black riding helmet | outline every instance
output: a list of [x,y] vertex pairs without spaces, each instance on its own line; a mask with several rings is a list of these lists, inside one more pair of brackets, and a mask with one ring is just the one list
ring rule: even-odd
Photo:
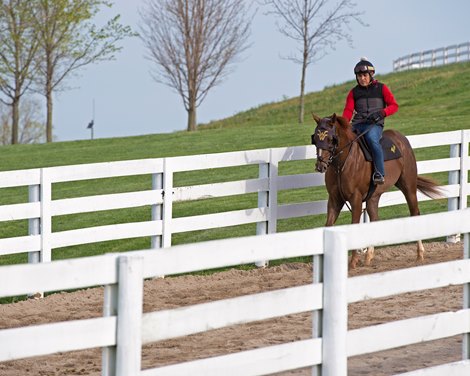
[[367,58],[363,57],[362,57],[359,62],[355,65],[354,69],[354,73],[356,77],[356,81],[357,79],[357,74],[360,73],[369,73],[372,81],[373,76],[375,72],[375,69],[373,65]]
[[368,73],[373,75],[375,73],[375,69],[373,65],[370,61],[366,60],[368,59],[364,57],[355,65],[354,70],[355,75],[361,72],[368,72]]

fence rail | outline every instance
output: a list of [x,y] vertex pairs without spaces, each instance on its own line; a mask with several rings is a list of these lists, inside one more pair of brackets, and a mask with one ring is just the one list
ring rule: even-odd
[[461,44],[415,53],[401,57],[393,61],[393,71],[398,71],[443,65],[460,62],[470,61],[470,42],[466,42]]
[[[470,370],[470,302],[466,298],[461,310],[396,321],[347,331],[347,303],[451,285],[463,284],[467,297],[470,284],[470,208],[449,212],[370,223],[222,240],[178,246],[156,250],[137,251],[31,265],[27,264],[0,267],[0,297],[18,295],[39,288],[47,291],[105,285],[104,317],[0,330],[0,361],[8,361],[22,358],[97,347],[103,347],[102,375],[181,375],[185,374],[224,375],[257,375],[281,372],[304,367],[320,368],[323,376],[347,376],[347,357],[380,351],[461,334],[463,338],[463,361],[413,372],[408,375],[447,374],[452,370],[467,374]],[[275,259],[313,255],[315,268],[322,264],[323,280],[297,287],[161,311],[142,313],[144,279],[162,275],[170,275],[255,262],[260,259]],[[322,311],[319,322],[321,335],[310,339],[145,370],[141,370],[141,353],[143,345],[157,341],[184,336],[233,325],[298,313]],[[347,278],[347,250],[376,245],[386,245],[444,236],[456,233],[464,233],[464,259],[450,262],[382,273]]]
[[[344,376],[347,357],[460,334],[464,335],[462,361],[424,372],[468,371],[470,367],[470,299],[466,298],[462,310],[347,331],[347,303],[413,291],[463,283],[466,297],[470,296],[470,254],[468,233],[470,229],[470,209],[466,209],[470,186],[468,179],[470,130],[409,136],[413,148],[450,146],[449,157],[418,162],[419,174],[449,172],[449,183],[444,186],[449,203],[449,212],[431,215],[329,229],[320,228],[286,233],[276,233],[278,219],[326,213],[326,200],[279,205],[278,193],[284,190],[325,185],[322,174],[313,173],[279,176],[280,162],[315,159],[314,146],[269,149],[195,156],[56,167],[19,171],[0,172],[0,188],[28,186],[28,202],[0,206],[0,221],[29,220],[29,235],[0,239],[0,254],[30,252],[29,264],[0,267],[0,297],[16,296],[41,291],[54,291],[104,285],[104,317],[0,330],[0,352],[1,361],[97,347],[103,347],[102,375],[130,375],[233,374],[254,375],[272,373],[303,367],[321,368],[322,375]],[[314,256],[314,283],[299,287],[196,305],[181,309],[142,313],[142,287],[144,278],[177,274],[276,259],[285,259],[301,256]],[[218,328],[302,312],[313,312],[314,334],[311,339],[141,371],[141,349],[144,344]],[[347,250],[465,233],[465,259],[458,261],[347,279]],[[55,183],[139,175],[151,175],[152,189],[90,196],[53,199]],[[53,232],[52,221],[55,216],[150,205],[151,220]],[[153,251],[148,250],[50,262],[53,249],[57,247],[142,236],[151,237]],[[173,217],[173,203],[248,193],[258,194],[258,206],[248,209],[186,217]],[[185,186],[174,186],[175,173],[245,165],[258,166],[259,177],[245,180]],[[171,247],[172,235],[179,232],[235,225],[243,223],[257,223],[257,236],[222,240]],[[399,191],[382,195],[381,207],[406,203]],[[408,335],[399,337],[392,335],[398,331]]]
[[[29,194],[28,202],[0,205],[0,222],[22,220],[30,221],[28,235],[0,239],[0,256],[28,252],[30,263],[49,262],[52,258],[52,251],[57,248],[114,240],[142,237],[150,237],[153,248],[168,247],[172,245],[172,236],[177,233],[253,223],[257,225],[256,234],[276,233],[278,220],[326,213],[327,200],[282,204],[278,203],[278,194],[289,189],[324,186],[324,175],[317,173],[279,175],[279,165],[283,162],[316,158],[314,146],[292,147],[179,157],[102,163],[15,171],[0,172],[0,188],[28,186]],[[418,162],[418,170],[420,174],[448,172],[450,181],[444,187],[450,210],[465,208],[470,191],[468,179],[470,130],[463,130],[412,136],[408,137],[414,149],[450,145],[449,157]],[[137,191],[57,199],[53,199],[56,183],[140,175],[149,175],[152,182],[152,189]],[[147,206],[150,212],[148,220],[142,219],[135,222],[110,224],[59,231],[54,231],[52,227],[53,219],[59,216]],[[246,209],[182,217],[175,217],[173,207],[176,202],[199,200],[209,198],[234,196],[249,193],[258,194],[257,206]],[[258,177],[244,180],[185,186],[174,186],[174,174],[185,171],[200,171],[235,166],[258,166]],[[381,197],[380,207],[407,203],[400,192],[388,192]],[[422,201],[430,199],[420,194],[418,198]]]

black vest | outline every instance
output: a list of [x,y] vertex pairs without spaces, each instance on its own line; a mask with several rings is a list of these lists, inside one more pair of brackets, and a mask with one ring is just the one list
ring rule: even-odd
[[[353,88],[353,93],[355,108],[356,112],[352,120],[353,125],[365,122],[365,121],[370,114],[381,110],[385,108],[385,102],[383,96],[383,84],[376,81],[365,87],[358,85]],[[383,125],[383,119],[379,124]]]

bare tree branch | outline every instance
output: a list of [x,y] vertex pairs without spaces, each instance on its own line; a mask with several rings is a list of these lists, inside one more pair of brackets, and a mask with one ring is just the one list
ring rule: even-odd
[[352,39],[349,32],[351,20],[364,26],[368,26],[360,19],[364,12],[355,11],[356,4],[349,0],[342,0],[329,7],[330,0],[259,0],[259,2],[268,7],[267,14],[271,14],[277,17],[276,25],[280,33],[298,43],[297,53],[289,55],[285,58],[302,66],[299,112],[299,123],[303,123],[304,117],[304,103],[306,71],[309,65],[321,59],[332,49],[334,50],[337,42],[344,40],[352,45]]
[[242,0],[147,0],[146,5],[140,12],[143,23],[141,29],[141,37],[147,49],[147,58],[156,65],[151,75],[156,81],[172,88],[181,96],[185,108],[188,113],[188,130],[196,130],[196,109],[203,101],[211,89],[222,82],[225,77],[230,73],[234,62],[248,46],[248,40],[252,18],[250,6]]

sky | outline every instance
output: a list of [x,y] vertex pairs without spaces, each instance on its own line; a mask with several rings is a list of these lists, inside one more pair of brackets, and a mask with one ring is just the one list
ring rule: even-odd
[[[154,65],[145,58],[146,50],[140,38],[130,38],[120,43],[122,49],[115,60],[87,66],[66,82],[67,89],[54,95],[54,136],[57,141],[90,139],[92,135],[87,126],[94,119],[94,138],[122,137],[181,131],[186,129],[187,115],[180,97],[169,87],[154,81],[150,73]],[[356,11],[364,12],[362,19],[368,27],[352,22],[350,32],[353,42],[351,47],[345,42],[340,42],[322,59],[308,68],[305,92],[320,91],[325,87],[354,79],[353,68],[361,56],[366,56],[374,65],[378,74],[385,74],[393,71],[393,61],[400,57],[413,53],[462,43],[470,41],[470,27],[468,21],[470,10],[470,0],[356,0]],[[197,122],[202,123],[225,118],[260,105],[298,96],[300,91],[300,65],[281,58],[296,50],[297,46],[294,41],[285,37],[277,31],[274,17],[266,15],[264,8],[259,7],[253,22],[250,41],[251,46],[234,66],[234,71],[218,86],[212,89],[198,109]],[[103,11],[95,21],[98,26],[116,14],[121,14],[121,23],[132,27],[135,31],[139,31],[140,16],[138,10],[144,6],[144,0],[114,0],[114,6],[109,10]],[[336,0],[329,0],[333,5]]]

